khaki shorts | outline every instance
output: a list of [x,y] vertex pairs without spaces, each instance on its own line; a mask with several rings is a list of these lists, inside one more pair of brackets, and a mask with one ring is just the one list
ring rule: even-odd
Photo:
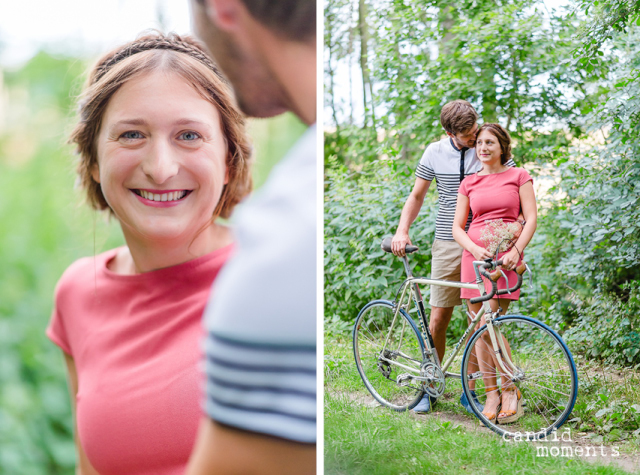
[[[457,242],[453,241],[435,240],[432,247],[431,279],[437,279],[455,281],[460,281],[461,275],[461,261],[463,249]],[[454,307],[462,304],[460,296],[461,289],[459,288],[432,285],[429,303],[432,307]]]

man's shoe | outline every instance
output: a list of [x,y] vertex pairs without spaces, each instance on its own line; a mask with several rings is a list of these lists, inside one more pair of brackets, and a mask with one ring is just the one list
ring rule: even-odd
[[[475,415],[468,400],[464,391],[463,390],[460,400],[461,405],[466,409],[466,411],[470,413]],[[471,392],[472,398],[476,406],[481,411],[483,411],[484,407],[483,405],[479,403],[477,396],[474,390],[469,391]]]
[[421,401],[413,408],[413,411],[418,414],[425,414],[430,412],[432,405],[436,403],[437,398],[427,395],[429,394],[424,394]]

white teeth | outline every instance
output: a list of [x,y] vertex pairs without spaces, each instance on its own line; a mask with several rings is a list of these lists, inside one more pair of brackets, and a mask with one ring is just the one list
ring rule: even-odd
[[143,190],[138,190],[139,194],[144,198],[153,201],[159,202],[172,201],[176,201],[181,199],[185,197],[188,191],[178,191],[166,193],[158,194],[151,193],[147,191]]

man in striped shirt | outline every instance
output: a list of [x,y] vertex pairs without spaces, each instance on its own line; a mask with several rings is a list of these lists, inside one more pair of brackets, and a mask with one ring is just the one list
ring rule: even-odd
[[[394,254],[401,257],[405,255],[405,246],[412,243],[409,237],[409,228],[416,218],[433,179],[436,179],[439,208],[436,221],[435,240],[432,246],[432,267],[431,278],[454,281],[460,281],[461,260],[463,249],[452,237],[452,228],[460,182],[467,176],[476,173],[482,166],[475,153],[478,114],[470,103],[463,100],[456,100],[446,104],[441,111],[440,122],[446,133],[447,137],[428,146],[418,164],[414,187],[403,208],[399,224],[392,242],[392,250]],[[459,288],[432,286],[430,299],[431,313],[429,326],[440,361],[444,358],[446,339],[446,330],[451,319],[454,307],[461,304]],[[432,401],[426,395],[413,411],[422,413],[429,412]],[[463,392],[461,403],[468,411],[472,413]],[[467,229],[472,218],[470,212],[467,224]],[[516,166],[512,159],[506,165]]]
[[310,127],[283,160],[272,170],[266,183],[233,214],[237,251],[221,271],[204,314],[206,393],[203,419],[187,475],[259,474],[303,475],[316,473],[316,349],[317,215],[316,84],[316,0],[191,0],[192,14],[195,29],[233,86],[240,108],[250,117],[268,117],[290,110]]

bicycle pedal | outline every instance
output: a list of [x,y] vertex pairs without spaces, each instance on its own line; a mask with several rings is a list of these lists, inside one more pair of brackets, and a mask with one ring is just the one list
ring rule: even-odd
[[398,385],[398,386],[402,387],[410,385],[412,377],[409,373],[403,373],[399,375],[398,376],[396,381]]
[[479,371],[471,374],[470,374],[467,376],[469,381],[480,379],[483,377],[483,373]]

